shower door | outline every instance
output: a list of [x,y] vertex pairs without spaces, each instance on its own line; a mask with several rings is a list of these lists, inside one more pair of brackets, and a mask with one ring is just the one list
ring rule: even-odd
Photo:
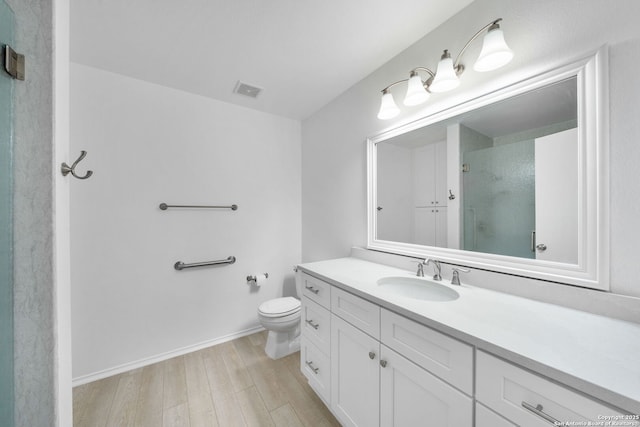
[[519,142],[496,146],[465,152],[462,159],[468,171],[463,173],[463,186],[464,250],[526,258],[535,258],[535,253],[531,251],[531,231],[535,229],[535,181],[534,140],[528,140]]
[[[4,58],[0,63],[3,67],[0,71],[0,423],[4,426],[14,426],[14,390],[13,345],[14,338],[13,327],[13,306],[12,217],[12,185],[13,181],[12,166],[13,120],[13,80],[4,70]],[[14,28],[13,13],[3,0],[0,0],[0,49],[4,56],[4,45],[13,45],[13,32]]]

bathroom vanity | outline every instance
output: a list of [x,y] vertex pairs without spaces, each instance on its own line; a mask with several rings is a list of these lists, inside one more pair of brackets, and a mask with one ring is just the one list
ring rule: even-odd
[[466,285],[455,286],[425,278],[418,278],[412,272],[355,258],[343,258],[299,265],[302,290],[301,368],[310,385],[344,426],[415,426],[420,425],[470,427],[577,425],[640,425],[640,325]]

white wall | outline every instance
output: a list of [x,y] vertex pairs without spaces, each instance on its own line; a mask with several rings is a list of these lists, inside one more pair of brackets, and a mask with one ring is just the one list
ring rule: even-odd
[[[561,64],[595,50],[604,44],[609,44],[610,61],[611,229],[611,289],[613,293],[640,296],[640,265],[637,261],[640,235],[640,189],[637,184],[637,166],[640,162],[640,120],[640,99],[632,94],[640,94],[640,81],[636,76],[640,61],[640,30],[636,17],[640,15],[640,3],[635,0],[617,0],[614,7],[608,0],[542,0],[533,2],[526,0],[476,0],[471,5],[303,122],[303,161],[302,252],[304,261],[347,256],[352,245],[366,246],[366,181],[365,138],[438,109],[449,106]],[[394,81],[408,76],[408,71],[417,66],[435,67],[442,49],[448,48],[455,56],[474,32],[493,19],[503,17],[502,25],[507,41],[517,56],[506,68],[490,73],[476,73],[469,67],[479,52],[479,42],[464,56],[468,66],[458,90],[445,94],[435,94],[424,108],[405,109],[395,120],[381,121],[376,118],[382,88]]]
[[[260,326],[255,312],[262,301],[294,292],[293,265],[299,262],[301,241],[300,122],[282,118],[72,63],[71,68],[71,158],[86,150],[89,156],[78,166],[80,175],[90,168],[95,174],[88,180],[71,182],[71,242],[73,373],[76,384],[207,343]],[[235,265],[175,271],[173,265],[178,260],[188,263],[227,258],[230,254],[238,257]],[[239,210],[159,210],[158,204],[238,204]],[[246,283],[247,274],[269,272],[270,280],[254,293]]]

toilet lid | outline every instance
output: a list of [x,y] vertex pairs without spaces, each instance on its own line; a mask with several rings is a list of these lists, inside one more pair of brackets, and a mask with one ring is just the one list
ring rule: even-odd
[[267,317],[279,317],[285,315],[291,314],[295,312],[300,310],[301,304],[299,300],[293,297],[283,297],[269,300],[261,304],[258,309],[261,314]]

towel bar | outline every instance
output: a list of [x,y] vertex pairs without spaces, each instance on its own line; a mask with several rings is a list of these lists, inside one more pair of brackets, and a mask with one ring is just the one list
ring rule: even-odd
[[174,264],[174,268],[179,271],[187,268],[202,267],[207,266],[220,265],[233,264],[236,260],[235,256],[230,256],[223,260],[219,260],[204,262],[186,264],[180,261],[179,261]]

